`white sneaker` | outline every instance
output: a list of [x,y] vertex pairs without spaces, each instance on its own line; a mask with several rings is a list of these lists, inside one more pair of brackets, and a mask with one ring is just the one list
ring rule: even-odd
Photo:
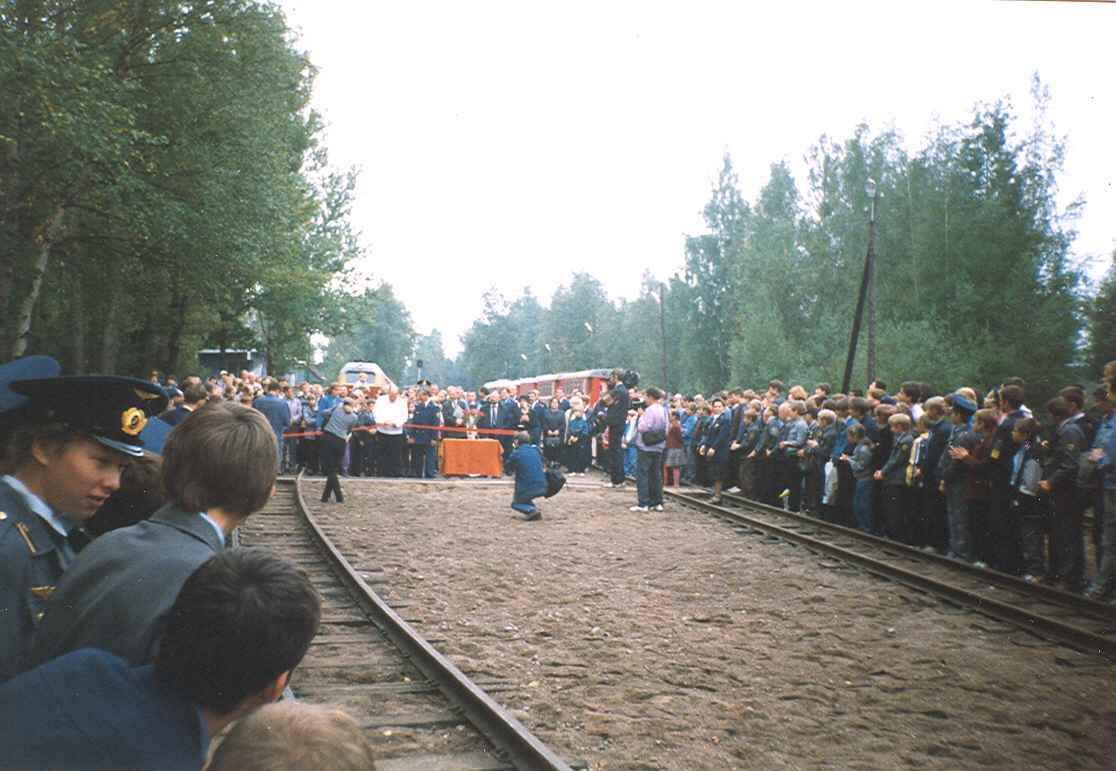
[[630,512],[636,512],[645,513],[649,511],[649,508],[647,507],[637,505],[635,506],[631,506],[629,509]]
[[653,510],[657,512],[663,512],[664,508],[662,504],[660,504],[653,507]]

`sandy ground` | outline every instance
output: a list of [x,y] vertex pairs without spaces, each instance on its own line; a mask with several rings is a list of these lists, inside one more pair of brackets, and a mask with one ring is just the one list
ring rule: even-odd
[[669,503],[666,513],[629,513],[635,491],[611,491],[578,477],[557,498],[542,503],[544,518],[532,524],[512,519],[510,487],[396,484],[344,479],[345,504],[319,504],[320,480],[304,481],[306,497],[355,565],[383,567],[387,575],[385,598],[421,607],[419,628],[473,678],[511,680],[522,687],[497,696],[541,738],[567,757],[584,759],[595,769],[863,768],[1112,768],[1116,745],[1116,666],[1032,637],[1006,625],[950,606],[789,545],[770,542]]

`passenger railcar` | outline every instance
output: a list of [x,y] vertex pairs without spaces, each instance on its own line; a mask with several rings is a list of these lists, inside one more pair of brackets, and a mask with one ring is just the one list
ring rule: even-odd
[[491,391],[507,387],[518,395],[525,395],[532,390],[538,390],[540,398],[548,398],[554,395],[560,387],[568,397],[575,389],[589,396],[590,403],[595,402],[606,388],[611,371],[610,369],[592,369],[572,372],[546,374],[517,379],[498,379],[485,383],[484,387]]

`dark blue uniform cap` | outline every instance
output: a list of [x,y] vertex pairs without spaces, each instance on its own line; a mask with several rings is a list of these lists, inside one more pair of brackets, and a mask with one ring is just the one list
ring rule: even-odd
[[974,414],[978,408],[975,402],[960,394],[954,394],[952,401],[952,408],[967,413],[970,415]]
[[60,364],[52,358],[47,356],[28,356],[13,361],[0,366],[0,413],[6,413],[14,411],[26,406],[31,401],[26,397],[10,389],[10,385],[13,381],[31,379],[56,377],[61,370]]
[[110,448],[135,457],[143,456],[144,443],[140,436],[149,418],[164,411],[168,399],[162,388],[147,381],[132,378],[108,376],[73,376],[18,380],[11,383],[11,390],[28,398],[30,402],[27,409],[33,418],[62,421],[75,430],[85,433]]

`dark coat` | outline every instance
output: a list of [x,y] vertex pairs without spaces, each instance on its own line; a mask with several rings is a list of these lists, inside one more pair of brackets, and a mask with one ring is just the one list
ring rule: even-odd
[[715,450],[713,462],[729,462],[729,450],[733,438],[731,422],[731,414],[723,411],[720,416],[715,416],[704,436],[702,444],[707,450],[711,449]]
[[48,599],[64,571],[65,558],[54,541],[61,537],[38,515],[28,507],[22,496],[0,480],[0,601],[0,683],[27,668],[27,659],[35,631]]
[[530,444],[522,444],[509,455],[505,463],[505,469],[514,472],[515,478],[514,500],[518,502],[524,502],[534,498],[544,496],[547,491],[547,483],[542,453],[537,446]]
[[196,513],[186,513],[169,504],[145,521],[105,534],[87,547],[69,568],[47,604],[46,613],[35,636],[31,657],[33,666],[60,655],[86,647],[105,649],[137,665],[152,661],[168,612],[184,582],[196,569],[223,548],[220,537],[210,523]]
[[210,736],[195,703],[158,683],[151,665],[133,668],[125,661],[102,651],[82,650],[49,662],[0,686],[0,745],[3,749],[2,767],[25,769],[81,769],[85,771],[117,771],[121,769],[159,769],[163,771],[196,771],[204,764]]
[[607,406],[606,421],[608,426],[623,426],[627,419],[627,414],[630,408],[630,397],[627,387],[622,383],[617,383],[609,388],[609,392],[613,401]]
[[291,421],[290,408],[282,398],[271,394],[267,394],[256,399],[253,403],[253,407],[264,415],[276,435],[277,439],[282,440],[282,434],[289,429]]

